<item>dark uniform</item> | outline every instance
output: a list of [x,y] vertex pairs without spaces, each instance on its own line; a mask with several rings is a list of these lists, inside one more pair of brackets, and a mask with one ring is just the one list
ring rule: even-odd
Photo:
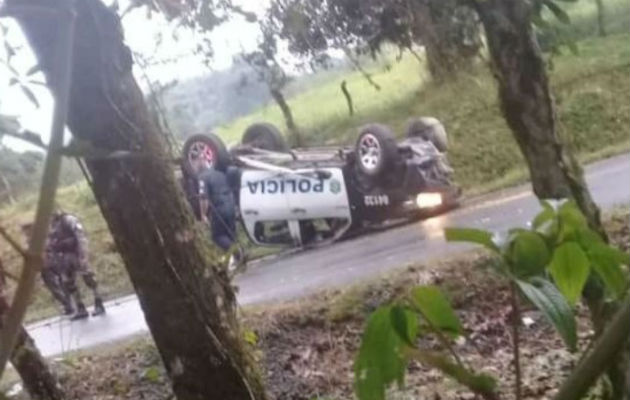
[[235,241],[236,229],[236,219],[235,200],[233,192],[226,173],[213,169],[207,169],[200,175],[200,179],[203,183],[203,188],[209,202],[207,214],[210,221],[212,239],[215,244],[225,251],[229,250]]
[[202,220],[202,206],[201,202],[203,191],[201,187],[199,179],[192,175],[188,173],[182,167],[183,174],[180,179],[180,183],[184,191],[187,200],[190,205],[197,220]]
[[[43,275],[44,281],[53,295],[66,306],[72,307],[70,298],[74,299],[77,313],[73,317],[74,319],[85,318],[89,315],[82,300],[80,291],[77,285],[77,277],[81,276],[86,286],[92,290],[94,297],[94,315],[99,315],[105,312],[103,302],[98,290],[98,285],[88,263],[88,240],[82,225],[76,216],[65,213],[57,213],[53,215],[46,248],[46,265],[44,269],[47,273]],[[62,301],[64,294],[66,298],[65,302]],[[57,278],[62,282],[60,286]]]

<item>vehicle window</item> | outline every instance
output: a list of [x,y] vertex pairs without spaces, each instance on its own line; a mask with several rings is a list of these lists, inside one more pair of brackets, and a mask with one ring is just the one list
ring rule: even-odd
[[257,221],[254,228],[254,235],[256,240],[261,243],[274,244],[283,244],[292,245],[293,243],[287,220],[278,220],[276,221]]

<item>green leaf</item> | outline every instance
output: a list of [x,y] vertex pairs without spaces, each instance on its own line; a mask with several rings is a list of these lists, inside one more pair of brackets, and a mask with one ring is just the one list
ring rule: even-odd
[[556,214],[555,210],[548,201],[544,200],[540,202],[543,210],[536,215],[534,219],[532,224],[533,228],[537,229],[550,220],[553,220]]
[[492,240],[492,233],[482,230],[470,228],[445,228],[445,237],[447,241],[460,241],[479,244],[496,252],[500,252],[498,248]]
[[28,87],[24,85],[20,85],[20,87],[22,91],[29,100],[33,103],[36,108],[40,108],[40,105],[36,97],[33,93]]
[[554,15],[557,19],[563,23],[567,24],[571,23],[570,19],[568,15],[561,7],[556,4],[555,4],[554,0],[542,0],[544,4]]
[[567,299],[571,305],[574,305],[580,296],[589,274],[590,270],[589,266],[590,262],[587,256],[580,246],[574,242],[566,242],[555,249],[549,268],[552,276],[557,286]]
[[10,61],[12,57],[16,54],[15,50],[6,40],[3,42],[4,44],[5,51],[7,55],[7,60],[9,60]]
[[537,232],[542,234],[552,242],[556,242],[556,237],[558,233],[558,222],[556,209],[552,206],[550,202],[546,200],[540,201],[543,209],[539,214],[538,213],[532,222],[532,228]]
[[532,276],[542,273],[549,262],[550,258],[550,254],[547,245],[541,236],[535,232],[527,231],[523,231],[518,233],[512,242],[510,253],[510,258],[512,262],[514,274],[520,277]]
[[594,246],[601,244],[605,244],[605,242],[601,236],[596,232],[589,228],[585,228],[587,229],[582,229],[576,232],[576,238],[579,243],[584,249],[588,249]]
[[521,280],[515,280],[524,296],[538,309],[555,328],[562,338],[568,348],[572,351],[576,350],[577,340],[577,336],[575,318],[571,308],[564,297],[552,283],[542,278],[533,278],[529,282]]
[[475,393],[487,395],[494,398],[496,387],[496,382],[494,378],[485,374],[476,374],[459,365],[455,364],[443,355],[432,352],[415,349],[410,350],[411,357],[423,363],[439,370],[446,375],[452,378],[461,384],[465,386]]
[[429,285],[427,286],[420,286],[413,289],[411,293],[411,302],[418,310],[427,321],[431,325],[436,329],[455,335],[461,335],[463,331],[461,323],[459,319],[453,310],[449,302],[438,287]]
[[596,273],[600,276],[605,285],[615,298],[620,298],[625,292],[628,287],[628,277],[620,265],[624,264],[628,264],[628,259],[629,255],[615,248],[603,243],[596,243],[588,248],[588,255],[591,261],[591,264]]
[[395,331],[406,344],[410,346],[414,346],[414,342],[418,333],[418,317],[415,313],[400,306],[392,306],[390,316],[392,325]]
[[36,73],[42,71],[38,63],[30,68],[29,69],[26,73],[25,75],[27,76],[31,76],[35,74]]
[[585,229],[589,229],[587,220],[582,213],[573,200],[571,200],[564,203],[558,210],[558,215],[561,227],[560,240],[574,239],[577,233]]
[[396,332],[392,324],[391,307],[385,306],[377,309],[368,319],[366,328],[363,334],[358,355],[355,361],[354,368],[355,375],[354,380],[356,395],[361,400],[384,400],[386,387],[393,382],[403,383],[407,360],[403,352],[407,346]]

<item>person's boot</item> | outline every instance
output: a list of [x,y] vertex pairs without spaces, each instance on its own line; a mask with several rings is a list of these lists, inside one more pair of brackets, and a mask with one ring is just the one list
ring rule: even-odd
[[63,315],[70,316],[68,315],[73,315],[75,312],[75,310],[72,304],[65,304],[63,310]]
[[85,319],[89,317],[89,314],[84,304],[81,303],[77,305],[77,311],[70,319],[71,321]]
[[102,299],[100,297],[96,297],[94,303],[94,312],[93,310],[92,316],[99,316],[105,314],[106,312]]

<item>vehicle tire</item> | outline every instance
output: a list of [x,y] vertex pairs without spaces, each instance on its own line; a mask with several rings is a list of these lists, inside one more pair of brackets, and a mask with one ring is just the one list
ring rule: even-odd
[[201,156],[207,161],[210,167],[219,170],[225,170],[230,162],[230,156],[222,140],[215,134],[210,133],[208,134],[196,134],[191,136],[185,141],[182,152],[183,162],[183,167],[186,171],[193,176],[197,174],[192,162]]
[[241,142],[244,145],[249,145],[256,148],[264,150],[280,152],[288,152],[290,149],[283,136],[279,130],[273,125],[269,123],[255,123],[247,128],[243,135]]
[[435,118],[431,117],[417,117],[410,120],[407,125],[406,136],[410,138],[416,137],[420,137],[428,141],[432,142],[437,149],[442,152],[446,152],[448,149],[448,139],[447,134],[441,122]]
[[369,177],[374,178],[378,178],[382,177],[392,170],[396,164],[398,159],[398,146],[394,134],[387,126],[380,124],[368,124],[360,128],[359,135],[355,146],[356,160],[360,172]]

